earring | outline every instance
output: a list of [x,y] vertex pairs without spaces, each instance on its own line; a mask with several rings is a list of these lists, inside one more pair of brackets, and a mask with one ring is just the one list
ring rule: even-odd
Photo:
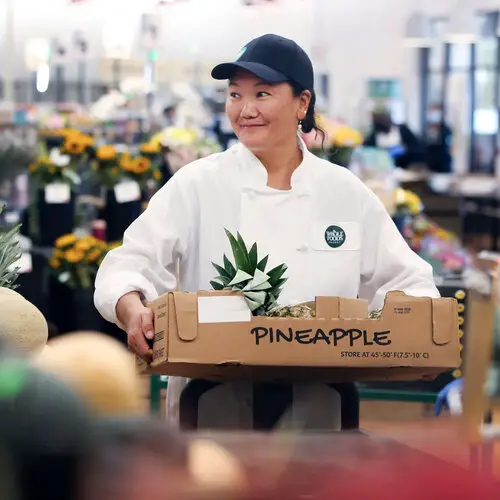
[[302,120],[299,120],[298,123],[298,129],[301,130],[302,130]]

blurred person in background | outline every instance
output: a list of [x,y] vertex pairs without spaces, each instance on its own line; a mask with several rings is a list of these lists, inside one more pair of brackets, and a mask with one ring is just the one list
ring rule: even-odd
[[425,133],[425,162],[431,171],[437,173],[452,173],[452,156],[451,151],[453,136],[452,129],[445,123],[445,119],[441,105],[432,105],[429,109],[427,115],[427,127]]
[[423,144],[406,124],[395,124],[392,119],[390,112],[385,109],[380,109],[373,112],[372,117],[372,126],[371,131],[364,141],[364,145],[368,147],[375,147],[385,149],[389,152],[397,166],[405,169],[415,164],[423,162]]

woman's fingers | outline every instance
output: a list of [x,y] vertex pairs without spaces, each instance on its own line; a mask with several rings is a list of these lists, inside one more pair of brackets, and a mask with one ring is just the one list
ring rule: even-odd
[[131,318],[129,326],[127,330],[128,338],[128,342],[135,354],[144,359],[148,359],[150,356],[150,349],[148,345],[143,331],[143,327],[142,314],[136,314]]
[[145,336],[148,340],[152,340],[154,337],[153,313],[152,309],[145,308],[141,315],[142,323],[142,330]]

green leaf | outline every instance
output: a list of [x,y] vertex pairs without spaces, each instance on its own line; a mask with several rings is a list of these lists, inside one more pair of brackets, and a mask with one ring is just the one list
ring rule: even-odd
[[78,174],[72,170],[68,168],[66,168],[62,170],[62,175],[68,179],[73,185],[77,185],[81,184],[81,180]]
[[[238,240],[234,236],[231,232],[226,229],[226,233],[230,242],[232,250],[234,256],[236,269],[239,269],[248,273],[251,272],[249,262],[248,253],[244,244],[241,246]],[[241,237],[238,232],[238,236],[241,240]]]
[[257,243],[254,243],[251,248],[249,254],[249,259],[251,271],[257,269],[258,261]]
[[248,285],[245,286],[244,291],[248,290],[249,291],[260,291],[269,290],[273,289],[269,282],[265,282],[257,286],[252,286],[252,285],[251,281]]
[[251,290],[255,290],[257,286],[258,287],[264,284],[264,283],[269,284],[269,288],[272,286],[268,283],[269,281],[269,276],[261,271],[257,269],[254,274],[253,279],[249,282],[245,288],[246,289]]
[[224,285],[215,281],[210,281],[210,284],[214,290],[219,291],[223,290],[224,289]]
[[286,271],[288,267],[284,264],[280,264],[282,265],[277,266],[267,273],[269,276],[269,281],[273,287],[276,286],[276,285]]
[[232,263],[229,260],[225,254],[224,255],[223,257],[224,267],[226,271],[229,275],[233,276],[236,274],[236,270]]
[[229,286],[233,286],[244,283],[246,284],[246,282],[252,279],[252,276],[245,272],[239,269],[238,270],[235,276],[232,281],[227,285]]
[[261,306],[262,305],[257,302],[252,301],[251,299],[245,296],[245,301],[246,299],[247,304],[252,312],[253,312],[260,308]]
[[214,263],[212,263],[212,264],[216,270],[217,270],[221,277],[228,279],[228,283],[232,279],[234,275],[230,275],[230,274],[226,272],[226,270],[222,267]]
[[265,303],[266,299],[266,292],[262,291],[258,292],[254,292],[248,291],[244,293],[245,297],[253,301],[254,302],[259,303],[259,306],[261,306]]
[[267,254],[257,265],[257,269],[261,270],[260,271],[264,272],[267,265],[268,260],[269,256]]

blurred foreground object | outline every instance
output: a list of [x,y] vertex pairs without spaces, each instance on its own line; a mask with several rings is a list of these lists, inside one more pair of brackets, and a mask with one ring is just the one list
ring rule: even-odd
[[[291,500],[308,498],[318,500],[400,500],[486,500],[500,498],[500,485],[493,480],[492,476],[477,474],[464,467],[452,464],[394,440],[362,433],[342,433],[327,434],[305,433],[295,435],[291,433],[263,434],[215,434],[211,437],[236,455],[249,478],[247,490],[237,498],[267,500],[283,498]],[[444,440],[439,453],[453,457],[456,453],[456,444],[448,451]],[[439,446],[439,434],[435,438]]]
[[77,392],[86,401],[90,408],[100,416],[132,416],[144,413],[139,377],[136,371],[135,358],[117,341],[96,332],[77,332],[56,338],[49,343],[49,348],[43,351],[35,361],[36,365],[58,376]]
[[9,478],[16,495],[2,498],[16,500],[65,500],[77,498],[80,480],[80,472],[92,434],[92,421],[84,403],[64,383],[49,375],[39,371],[19,360],[2,357],[0,361],[0,454],[2,458],[0,465],[0,488],[5,487],[4,478]]
[[17,354],[28,357],[37,355],[42,351],[48,340],[48,326],[46,320],[40,311],[31,303],[18,293],[6,288],[0,288],[0,340],[5,342],[8,348]]

